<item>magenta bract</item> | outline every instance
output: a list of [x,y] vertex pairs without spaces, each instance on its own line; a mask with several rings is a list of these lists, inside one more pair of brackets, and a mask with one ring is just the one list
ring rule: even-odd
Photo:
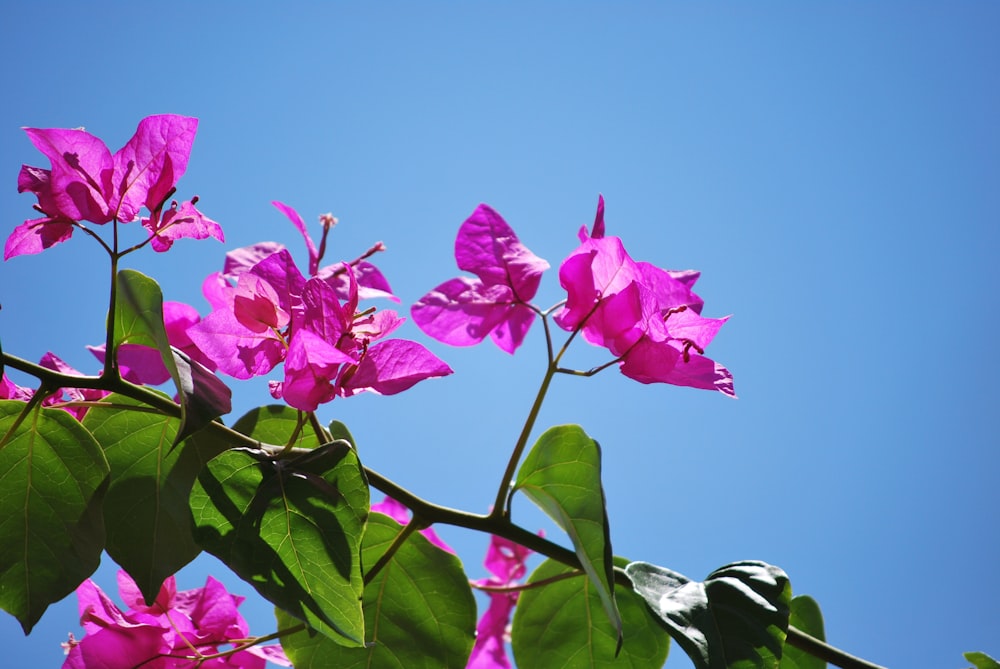
[[567,290],[567,302],[554,318],[558,325],[567,331],[579,331],[589,343],[607,348],[619,360],[621,373],[643,383],[659,382],[718,391],[735,398],[732,375],[727,369],[704,356],[704,350],[728,318],[712,319],[699,316],[704,302],[691,290],[699,274],[693,271],[674,272],[632,260],[620,238],[604,236],[604,197],[599,202],[592,235],[588,236],[585,228],[580,231],[581,245],[563,261],[559,271],[560,284]]
[[101,225],[113,220],[123,223],[134,221],[144,206],[152,215],[142,221],[151,233],[154,251],[166,251],[175,239],[183,237],[223,239],[223,232],[217,223],[203,216],[194,206],[197,198],[163,210],[167,199],[186,169],[198,122],[195,118],[167,114],[147,117],[140,122],[134,136],[114,155],[100,139],[81,129],[26,129],[29,139],[50,160],[50,169],[23,165],[18,178],[18,192],[33,192],[38,200],[37,207],[45,217],[26,221],[12,232],[5,243],[4,258],[39,252],[70,237],[75,223],[86,221]]
[[455,244],[455,256],[459,268],[474,273],[478,278],[459,277],[443,283],[418,300],[411,309],[414,322],[428,335],[450,345],[465,346],[477,344],[489,335],[502,350],[512,354],[522,343],[536,314],[527,306],[536,294],[542,274],[550,265],[526,248],[503,218],[489,206],[482,203],[460,227]]
[[204,587],[177,593],[173,575],[166,580],[152,605],[146,605],[138,588],[125,571],[118,574],[119,595],[129,608],[123,612],[92,580],[86,580],[77,590],[81,622],[87,634],[78,641],[71,636],[63,669],[128,669],[139,666],[152,669],[192,669],[202,667],[264,669],[267,660],[283,666],[292,666],[278,645],[255,646],[218,658],[199,660],[201,656],[213,655],[250,637],[248,625],[236,609],[244,598],[229,594],[220,582],[209,576]]

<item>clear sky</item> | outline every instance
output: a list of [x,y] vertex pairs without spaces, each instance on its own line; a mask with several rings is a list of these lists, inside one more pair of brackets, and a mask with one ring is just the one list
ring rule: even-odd
[[[406,305],[457,272],[451,252],[457,227],[481,201],[496,207],[530,249],[557,267],[604,193],[609,234],[620,235],[635,257],[674,269],[699,268],[706,316],[733,315],[708,352],[732,370],[740,399],[673,386],[641,386],[611,369],[591,379],[557,378],[538,427],[577,421],[602,444],[614,550],[620,556],[663,564],[696,579],[735,559],[763,559],[786,569],[797,594],[812,594],[823,607],[830,642],[888,667],[963,667],[962,651],[982,650],[1000,657],[1000,464],[997,410],[1000,219],[1000,5],[985,2],[897,3],[283,3],[4,3],[0,13],[0,153],[2,238],[31,214],[32,197],[15,193],[20,164],[46,165],[20,127],[85,127],[117,150],[145,115],[170,112],[200,117],[201,125],[179,196],[200,195],[199,209],[222,224],[227,242],[184,240],[165,255],[144,254],[131,265],[158,278],[167,297],[208,309],[198,289],[228,249],[264,240],[286,242],[304,263],[300,238],[269,201],[285,200],[312,222],[323,211],[338,215],[331,257],[352,258],[379,239],[389,248],[377,261]],[[338,399],[319,413],[350,425],[365,463],[441,505],[486,511],[542,373],[545,345],[537,328],[514,358],[489,345],[459,350],[437,345],[407,323],[402,334],[425,343],[457,371],[398,396]],[[79,236],[59,248],[0,264],[0,339],[8,352],[35,360],[50,349],[84,372],[98,370],[83,345],[102,342],[107,263],[94,244]],[[77,626],[74,596],[52,607],[27,640],[12,617],[0,617],[4,667],[59,667],[61,639]],[[482,578],[486,538],[449,527],[439,532],[459,550],[471,578]],[[253,593],[206,556],[181,573],[181,588],[200,586],[209,571],[243,594]],[[261,382],[237,388],[235,415],[271,400]],[[255,596],[243,607],[257,633],[274,631],[267,604]],[[554,270],[544,279],[539,304],[561,299]],[[515,516],[534,529],[549,523],[520,505]],[[106,558],[95,578],[112,592],[114,567]],[[604,358],[583,346],[574,353],[581,368]],[[691,666],[676,645],[667,666]]]

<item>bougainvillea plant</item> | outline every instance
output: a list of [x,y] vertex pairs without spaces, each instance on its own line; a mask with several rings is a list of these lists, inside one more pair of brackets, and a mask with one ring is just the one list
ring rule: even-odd
[[[29,139],[49,161],[49,167],[22,166],[16,187],[35,196],[38,216],[12,228],[4,248],[4,260],[41,252],[82,232],[110,259],[107,340],[92,346],[101,373],[87,377],[49,353],[38,365],[4,351],[0,380],[0,519],[0,604],[29,633],[49,605],[76,590],[85,636],[63,642],[68,668],[262,667],[266,661],[295,667],[661,667],[673,638],[698,668],[872,666],[824,644],[818,607],[807,596],[794,598],[785,572],[755,560],[727,564],[698,582],[662,566],[614,555],[601,478],[601,448],[579,425],[554,426],[535,436],[535,421],[555,374],[591,377],[610,367],[643,384],[670,384],[735,396],[733,375],[706,352],[727,319],[704,316],[695,271],[672,271],[632,258],[621,239],[607,234],[601,197],[592,227],[584,226],[556,272],[566,298],[544,309],[533,302],[549,263],[529,250],[497,211],[481,204],[459,228],[454,251],[460,275],[433,288],[413,305],[409,315],[423,333],[446,344],[468,347],[489,338],[508,355],[518,353],[530,328],[540,322],[545,338],[544,375],[534,403],[513,443],[489,514],[444,508],[362,464],[347,426],[319,420],[320,409],[360,393],[395,394],[453,371],[419,342],[396,336],[406,317],[379,305],[395,299],[388,281],[372,262],[383,246],[323,265],[334,217],[320,216],[318,245],[292,206],[273,203],[303,237],[309,257],[303,271],[285,246],[269,241],[228,252],[221,270],[201,285],[211,309],[203,315],[190,305],[164,301],[155,280],[119,265],[137,250],[183,253],[179,239],[224,239],[220,225],[197,210],[198,198],[171,202],[188,162],[198,120],[172,114],[143,118],[134,136],[115,154],[85,130],[27,129]],[[173,574],[205,550],[276,606],[276,628],[254,637],[236,608],[241,601],[211,577],[203,588],[178,593]],[[433,531],[436,523],[460,526],[490,536],[485,578],[469,579],[456,553]],[[266,377],[272,402],[230,420],[230,380]],[[541,508],[569,538],[564,546],[516,523],[511,502],[517,494]],[[124,611],[89,579],[104,551],[123,568],[118,583]],[[564,366],[565,352],[578,339],[607,352],[606,363],[584,371]],[[526,560],[533,554],[546,558],[529,575]],[[474,589],[488,605],[478,616]],[[137,241],[123,245],[128,223]],[[34,380],[19,386],[6,372]]]

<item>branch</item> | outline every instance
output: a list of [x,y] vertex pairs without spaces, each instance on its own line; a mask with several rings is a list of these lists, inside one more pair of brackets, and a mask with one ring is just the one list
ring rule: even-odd
[[[516,525],[505,516],[475,514],[434,504],[416,495],[366,466],[363,470],[372,486],[407,506],[414,514],[413,524],[425,526],[441,523],[501,536],[557,561],[577,569],[583,568],[575,552]],[[120,378],[66,375],[3,352],[2,359],[7,366],[38,378],[44,386],[100,389],[118,393],[147,404],[167,415],[180,418],[180,406],[168,398],[145,387],[134,385]],[[789,626],[786,643],[843,669],[881,669],[885,668],[858,658],[809,635],[793,626]],[[297,454],[304,449],[293,449],[289,452],[284,445],[266,444],[234,430],[218,422],[213,422],[203,428],[235,447],[245,447],[264,451],[273,456]],[[616,583],[632,590],[632,583],[623,570],[615,568]]]

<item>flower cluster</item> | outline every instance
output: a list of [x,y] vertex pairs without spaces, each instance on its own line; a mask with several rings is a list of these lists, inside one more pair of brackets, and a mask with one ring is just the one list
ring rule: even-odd
[[[671,271],[631,259],[620,238],[605,236],[604,201],[601,196],[592,230],[582,227],[579,233],[580,245],[560,264],[559,279],[568,296],[553,320],[560,327],[610,351],[623,374],[642,383],[658,382],[714,390],[735,398],[731,372],[704,355],[705,349],[728,318],[713,319],[700,316],[704,302],[691,290],[700,273],[693,271]],[[538,309],[530,304],[547,263],[528,250],[498,213],[483,204],[460,227],[454,252],[459,268],[474,272],[479,279],[455,278],[440,285],[421,298],[412,308],[413,319],[427,335],[455,346],[478,344],[488,333],[501,348],[511,353],[521,345]]]
[[50,161],[50,169],[23,165],[18,178],[18,192],[33,192],[38,201],[35,207],[44,216],[26,221],[15,229],[7,239],[4,251],[5,260],[18,255],[38,253],[71,237],[74,228],[84,221],[102,225],[112,221],[126,223],[136,220],[144,206],[150,214],[140,220],[149,233],[152,247],[159,252],[167,251],[176,239],[187,237],[199,239],[210,237],[223,241],[223,233],[218,223],[202,215],[196,208],[197,197],[179,204],[174,202],[164,210],[178,180],[185,171],[198,123],[197,119],[170,114],[147,117],[141,121],[134,136],[113,155],[103,141],[81,129],[26,129],[29,139]]
[[[391,296],[390,287],[380,272],[363,258],[320,269],[319,264],[333,217],[324,216],[323,239],[318,250],[297,211],[277,201],[276,205],[303,234],[309,254],[310,277],[303,276],[286,248],[273,243],[262,243],[228,253],[223,272],[208,277],[203,290],[214,311],[185,331],[191,342],[223,372],[240,380],[267,374],[283,361],[284,380],[270,382],[271,395],[302,411],[314,411],[320,403],[366,391],[389,395],[404,391],[423,379],[451,374],[452,370],[423,346],[410,340],[394,339],[381,341],[404,322],[393,310],[357,310],[361,297]],[[367,255],[382,249],[377,243]]]
[[[209,576],[203,588],[177,592],[174,576],[166,580],[152,605],[146,605],[139,589],[124,570],[118,573],[119,595],[129,608],[124,612],[90,579],[82,583],[77,590],[81,620],[86,634],[80,641],[71,636],[63,645],[68,654],[62,669],[129,669],[140,666],[149,669],[262,669],[268,661],[284,666],[292,666],[279,645],[252,645],[247,623],[236,609],[244,598],[229,594],[221,583]],[[227,651],[221,646],[232,646]]]

